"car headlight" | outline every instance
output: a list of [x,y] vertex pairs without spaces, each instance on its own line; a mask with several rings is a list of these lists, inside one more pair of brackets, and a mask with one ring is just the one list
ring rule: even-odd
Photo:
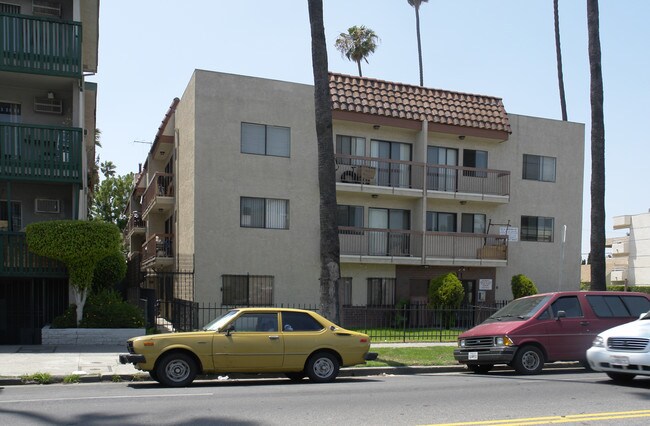
[[495,345],[498,346],[511,346],[513,345],[513,341],[507,336],[497,336],[495,339]]
[[459,340],[459,347],[464,348],[466,343],[464,339],[460,339],[462,340]]
[[598,336],[593,340],[592,345],[594,347],[605,347],[605,343],[603,338],[600,336]]

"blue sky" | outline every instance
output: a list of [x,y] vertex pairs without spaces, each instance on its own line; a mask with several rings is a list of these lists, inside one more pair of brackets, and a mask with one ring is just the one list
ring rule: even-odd
[[[136,141],[152,141],[173,98],[181,96],[195,68],[302,83],[313,84],[307,0],[260,0],[238,1],[208,0],[103,0],[100,11],[99,72],[87,79],[98,83],[97,127],[102,131],[101,161],[114,161],[119,175],[137,171],[150,146]],[[449,90],[501,97],[508,113],[561,119],[556,66],[552,0],[431,0],[420,8],[425,86]],[[605,108],[606,168],[606,236],[622,235],[612,229],[612,216],[648,212],[650,201],[643,177],[648,155],[648,133],[643,127],[648,121],[647,101],[650,97],[648,42],[650,38],[650,2],[645,0],[600,0],[600,26]],[[404,0],[324,0],[324,19],[330,71],[356,75],[356,65],[342,57],[332,46],[339,33],[356,24],[372,28],[381,38],[377,51],[362,66],[363,76],[418,85],[419,79],[413,8]],[[559,0],[563,64],[569,121],[585,123],[585,177],[583,230],[567,230],[581,235],[583,252],[589,251],[590,117],[586,0]]]

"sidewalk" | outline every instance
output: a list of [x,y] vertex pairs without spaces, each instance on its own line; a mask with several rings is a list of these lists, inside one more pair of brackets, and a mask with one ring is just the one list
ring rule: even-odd
[[[30,375],[37,373],[49,373],[55,382],[60,382],[65,377],[75,374],[80,376],[80,381],[111,381],[118,378],[127,381],[134,380],[134,377],[149,380],[148,373],[137,370],[132,364],[120,364],[118,360],[118,354],[127,352],[125,346],[109,346],[59,345],[55,346],[43,345],[5,345],[0,347],[0,385],[21,384],[21,376]],[[413,374],[436,371],[462,371],[465,367],[458,365],[443,367],[384,367],[342,368],[339,376],[353,376],[387,374]],[[455,347],[455,343],[428,343],[383,343],[373,344],[371,348],[386,347],[421,347],[442,345]]]

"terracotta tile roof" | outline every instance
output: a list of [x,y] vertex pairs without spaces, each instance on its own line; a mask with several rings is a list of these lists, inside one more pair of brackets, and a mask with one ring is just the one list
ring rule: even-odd
[[412,121],[422,121],[426,119],[429,123],[443,125],[511,133],[510,126],[505,108],[500,98],[495,97],[454,92],[374,79],[333,73],[329,73],[329,78],[333,111],[351,112]]

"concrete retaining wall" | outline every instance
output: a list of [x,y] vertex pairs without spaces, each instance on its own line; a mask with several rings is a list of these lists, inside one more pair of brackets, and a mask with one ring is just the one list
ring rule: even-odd
[[132,337],[145,335],[147,331],[143,328],[117,329],[93,329],[89,328],[67,329],[51,329],[49,325],[42,328],[42,345],[125,345],[127,340]]

